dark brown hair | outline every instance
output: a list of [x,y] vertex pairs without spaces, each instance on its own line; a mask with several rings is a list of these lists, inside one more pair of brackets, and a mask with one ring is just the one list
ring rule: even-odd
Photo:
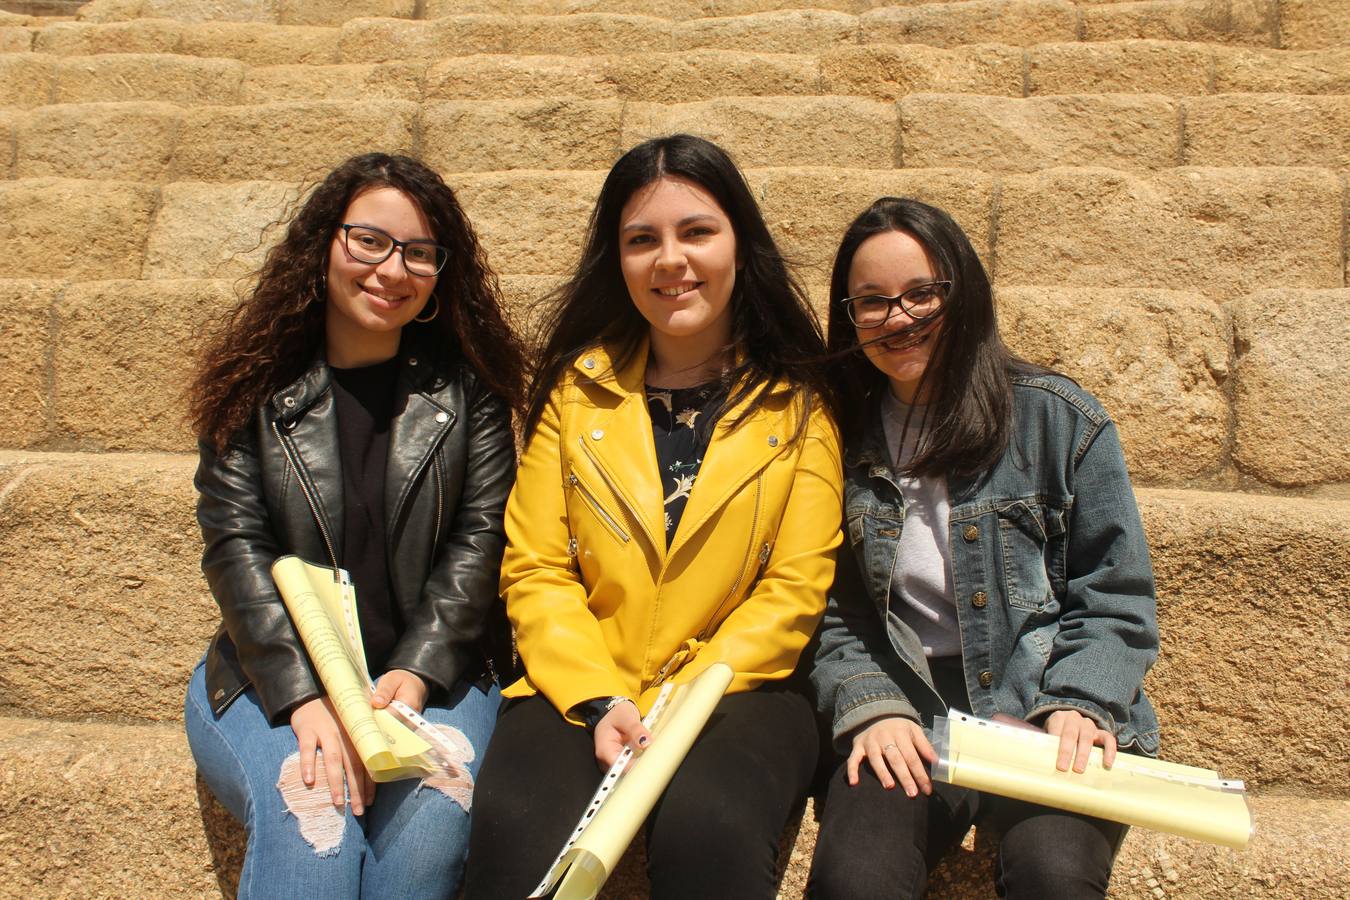
[[253,289],[219,320],[203,352],[189,394],[189,419],[198,438],[218,451],[249,422],[259,404],[303,374],[324,347],[327,259],[333,237],[350,202],[360,191],[387,186],[406,194],[430,220],[435,240],[449,251],[432,296],[441,311],[430,322],[405,325],[403,340],[413,339],[440,363],[463,359],[491,391],[516,410],[523,399],[524,361],[519,342],[504,320],[498,284],[472,227],[452,192],[439,175],[421,162],[405,156],[374,153],[352,157],[337,167],[314,189],[290,221],[283,238],[268,252]]

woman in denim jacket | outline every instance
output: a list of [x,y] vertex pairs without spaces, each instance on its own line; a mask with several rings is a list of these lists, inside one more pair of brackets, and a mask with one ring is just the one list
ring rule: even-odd
[[988,278],[965,233],[945,212],[915,201],[883,197],[853,221],[837,254],[832,275],[828,335],[843,403],[846,532],[851,553],[842,552],[821,633],[813,680],[843,759],[829,784],[810,884],[811,897],[915,897],[924,894],[928,869],[980,818],[1001,834],[996,879],[1000,896],[1102,897],[1124,829],[1121,825],[930,782],[924,766],[936,757],[923,729],[952,706],[985,718],[1018,718],[1060,737],[1058,768],[1082,772],[1095,744],[1110,765],[1118,748],[1151,755],[1158,751],[1157,721],[1140,685],[1157,652],[1154,585],[1146,542],[1114,424],[1097,401],[1068,379],[1015,358],[999,339]]

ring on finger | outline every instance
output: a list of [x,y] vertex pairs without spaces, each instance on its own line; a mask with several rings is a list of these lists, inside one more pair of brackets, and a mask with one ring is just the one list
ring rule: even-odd
[[897,749],[897,744],[893,743],[888,743],[882,747],[883,752],[892,749]]

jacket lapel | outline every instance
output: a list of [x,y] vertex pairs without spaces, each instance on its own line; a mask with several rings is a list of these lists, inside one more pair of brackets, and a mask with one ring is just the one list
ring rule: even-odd
[[457,412],[438,401],[436,395],[423,390],[430,374],[425,364],[419,365],[414,357],[405,357],[401,365],[390,428],[385,481],[385,534],[391,550],[397,524],[415,485],[441,442],[457,421]]
[[337,563],[341,564],[344,517],[342,473],[338,445],[336,402],[331,389],[331,373],[325,361],[320,357],[301,379],[274,395],[271,402],[277,417],[274,421],[278,437],[284,445],[307,500],[312,502],[320,531],[325,531]]

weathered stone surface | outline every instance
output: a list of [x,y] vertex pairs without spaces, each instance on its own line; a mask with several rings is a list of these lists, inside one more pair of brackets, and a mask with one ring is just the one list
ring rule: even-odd
[[519,56],[498,54],[453,57],[434,63],[427,72],[425,95],[427,100],[485,100],[526,98],[547,99],[617,99],[619,88],[608,75],[609,58],[565,56]]
[[501,274],[556,275],[571,273],[578,261],[588,219],[604,177],[604,171],[586,172],[499,172],[461,175],[453,179],[452,186],[484,245],[494,268]]
[[52,86],[54,81],[52,59],[30,52],[18,53],[0,53],[0,106],[29,108],[51,103]]
[[33,38],[33,49],[40,52],[62,55],[87,55],[107,53],[173,53],[177,50],[184,26],[179,23],[167,20],[140,20],[102,24],[78,22],[58,22],[38,29]]
[[1350,3],[1345,0],[1278,0],[1280,46],[1289,49],[1306,49],[1344,47],[1350,45]]
[[1350,420],[1347,416],[1347,400],[1350,396],[1350,373],[1344,362],[1350,354],[1350,290],[1303,291],[1273,288],[1231,302],[1236,351],[1234,404],[1236,436],[1233,458],[1240,469],[1268,483],[1285,487],[1350,481]]
[[163,186],[161,204],[147,243],[144,278],[239,278],[258,270],[266,252],[282,233],[278,223],[289,218],[299,193],[295,185],[278,182],[238,182],[227,184],[175,183]]
[[359,5],[343,0],[268,0],[275,4],[276,21],[282,24],[309,26],[339,26],[351,19],[363,17],[391,17],[412,19],[416,14],[417,0],[364,0]]
[[1186,125],[1185,163],[1189,165],[1218,166],[1315,166],[1338,168],[1350,165],[1350,96],[1304,96],[1285,94],[1229,95],[1189,98],[1185,102]]
[[193,360],[205,340],[200,330],[209,317],[234,303],[235,297],[230,281],[102,281],[73,284],[66,291],[57,312],[58,341],[54,357],[55,435],[69,445],[92,450],[137,451],[190,451],[196,446],[184,418],[186,413],[185,386],[190,383]]
[[498,171],[508,169],[607,169],[618,156],[623,104],[615,100],[502,100],[491,102],[473,101],[424,105],[421,129],[424,159],[432,166],[443,172]]
[[[181,720],[184,685],[220,617],[199,570],[201,543],[195,520],[191,479],[196,457],[134,454],[45,455],[7,469],[0,516],[0,579],[5,586],[0,603],[7,625],[0,637],[0,700],[7,712],[42,717]],[[58,660],[66,678],[52,679],[52,660]]]
[[61,58],[55,61],[55,84],[52,103],[78,103],[108,101],[163,101],[188,105],[200,103],[214,104],[235,102],[247,67],[235,60],[184,57],[174,54],[141,54],[120,53],[95,56],[78,56]]
[[715,15],[739,15],[740,11],[733,12],[728,10],[716,9],[713,0],[560,0],[558,12],[562,14],[598,13],[641,15],[674,20],[685,20]]
[[76,16],[77,21],[99,23],[124,21],[140,18],[144,7],[144,0],[91,0],[79,6]]
[[453,55],[502,52],[488,27],[479,23],[487,16],[456,16],[449,18],[421,21],[390,19],[360,19],[344,23],[339,32],[339,61],[345,64],[399,61],[432,61]]
[[542,329],[552,321],[551,306],[546,299],[550,293],[561,285],[564,279],[559,276],[544,276],[514,275],[501,277],[501,284],[505,313],[508,323],[525,341],[528,347],[539,347],[543,346]]
[[559,12],[560,0],[424,0],[424,19],[433,19],[468,14],[554,15]]
[[556,55],[593,55],[670,50],[670,21],[643,16],[588,14],[570,16],[546,16],[462,15],[423,21],[405,21],[390,19],[359,19],[345,23],[341,29],[341,57],[343,62],[374,62],[408,60],[438,61],[446,57],[477,54]]
[[1139,496],[1157,581],[1161,656],[1145,685],[1162,721],[1163,758],[1182,763],[1220,767],[1224,775],[1260,788],[1297,786],[1327,793],[1344,793],[1343,761],[1350,755],[1350,731],[1342,714],[1350,700],[1350,685],[1343,675],[1350,660],[1350,636],[1338,623],[1344,585],[1350,577],[1350,503],[1252,494],[1141,490]]
[[1222,389],[1228,374],[1228,334],[1225,320],[1215,303],[1197,294],[1157,290],[1018,288],[999,288],[997,302],[1001,333],[1012,350],[1031,361],[1064,373],[1096,395],[1119,426],[1132,478],[1138,483],[1185,485],[1195,477],[1215,474],[1224,465],[1228,439],[1228,406]]
[[1085,5],[1082,9],[1082,40],[1093,42],[1136,38],[1189,41],[1275,47],[1276,0],[1143,0],[1143,2]]
[[416,104],[398,101],[298,101],[235,107],[201,107],[185,113],[183,134],[174,157],[173,172],[181,180],[230,181],[254,178],[262,174],[279,179],[321,178],[338,163],[353,155],[378,149],[388,152],[411,152],[414,147],[414,123],[418,110]]
[[814,57],[798,54],[764,52],[744,52],[714,49],[696,49],[673,53],[617,55],[606,58],[605,76],[616,85],[621,96],[631,100],[676,103],[717,97],[806,95],[818,93],[819,73]]
[[276,23],[276,0],[141,0],[138,17],[172,19],[187,23],[220,22]]
[[1255,93],[1350,94],[1350,47],[1309,51],[1292,51],[1231,48],[1214,54],[1214,93]]
[[17,156],[17,133],[22,124],[27,120],[27,114],[21,110],[0,108],[0,143],[0,168],[0,172],[4,179],[14,178],[14,169]]
[[1110,94],[1017,98],[930,94],[909,96],[900,101],[901,158],[905,166],[922,168],[957,167],[997,171],[1032,171],[1062,165],[1101,166],[1124,169],[1172,167],[1178,160],[1181,126],[1176,102],[1163,96]]
[[1077,14],[1073,5],[1065,0],[970,0],[970,2],[934,3],[878,9],[859,16],[862,44],[927,44],[947,47],[965,44],[992,43],[1026,46],[1055,41],[1077,40]]
[[18,130],[16,174],[20,178],[50,176],[81,178],[140,180],[153,183],[162,179],[166,172],[178,138],[182,115],[180,108],[171,104],[134,102],[71,104],[41,107],[32,111]]
[[1051,284],[1194,289],[1221,300],[1265,286],[1334,287],[1341,286],[1341,184],[1332,174],[1316,170],[1183,169],[1140,175],[1108,170],[1065,168],[1003,178],[999,213],[996,279],[1003,284]]
[[860,95],[882,100],[895,100],[914,93],[965,93],[998,96],[1023,96],[1023,50],[1005,45],[969,45],[949,49],[919,45],[894,46],[875,44],[863,46],[835,48],[820,54],[821,92],[832,94]]
[[1147,93],[1175,96],[1207,93],[1213,51],[1208,47],[1193,43],[1152,40],[1123,40],[1114,42],[1046,44],[1029,49],[1028,92],[1032,95],[1046,94]]
[[857,16],[823,10],[797,9],[738,16],[699,19],[676,24],[674,31],[674,46],[676,50],[715,48],[753,52],[788,53],[819,53],[835,46],[856,43],[858,31]]
[[390,63],[386,64],[314,65],[287,65],[252,67],[243,80],[239,102],[243,105],[258,105],[281,101],[301,101],[330,100],[348,103],[390,100],[418,101],[422,100],[422,80],[426,65],[419,63]]
[[7,248],[9,278],[57,278],[77,280],[140,277],[144,241],[156,200],[154,189],[131,183],[51,178],[0,181],[0,244]]
[[0,26],[0,53],[30,52],[33,48],[36,31],[25,27],[9,26]]
[[333,28],[268,25],[256,23],[216,23],[183,24],[181,42],[176,52],[186,55],[237,59],[250,65],[309,64],[319,65],[337,63],[339,30]]
[[623,146],[630,147],[648,138],[675,132],[690,132],[707,138],[727,150],[742,167],[829,165],[854,168],[888,168],[896,163],[897,122],[894,105],[861,98],[835,97],[785,97],[763,98],[736,97],[691,103],[664,105],[631,103],[625,109]]
[[11,448],[31,446],[45,439],[49,434],[50,401],[47,382],[52,341],[51,315],[65,285],[58,281],[6,280],[0,280],[0,294],[8,298],[5,309],[0,315],[0,325],[5,337],[0,343],[0,396],[6,398],[0,408],[0,445]]

